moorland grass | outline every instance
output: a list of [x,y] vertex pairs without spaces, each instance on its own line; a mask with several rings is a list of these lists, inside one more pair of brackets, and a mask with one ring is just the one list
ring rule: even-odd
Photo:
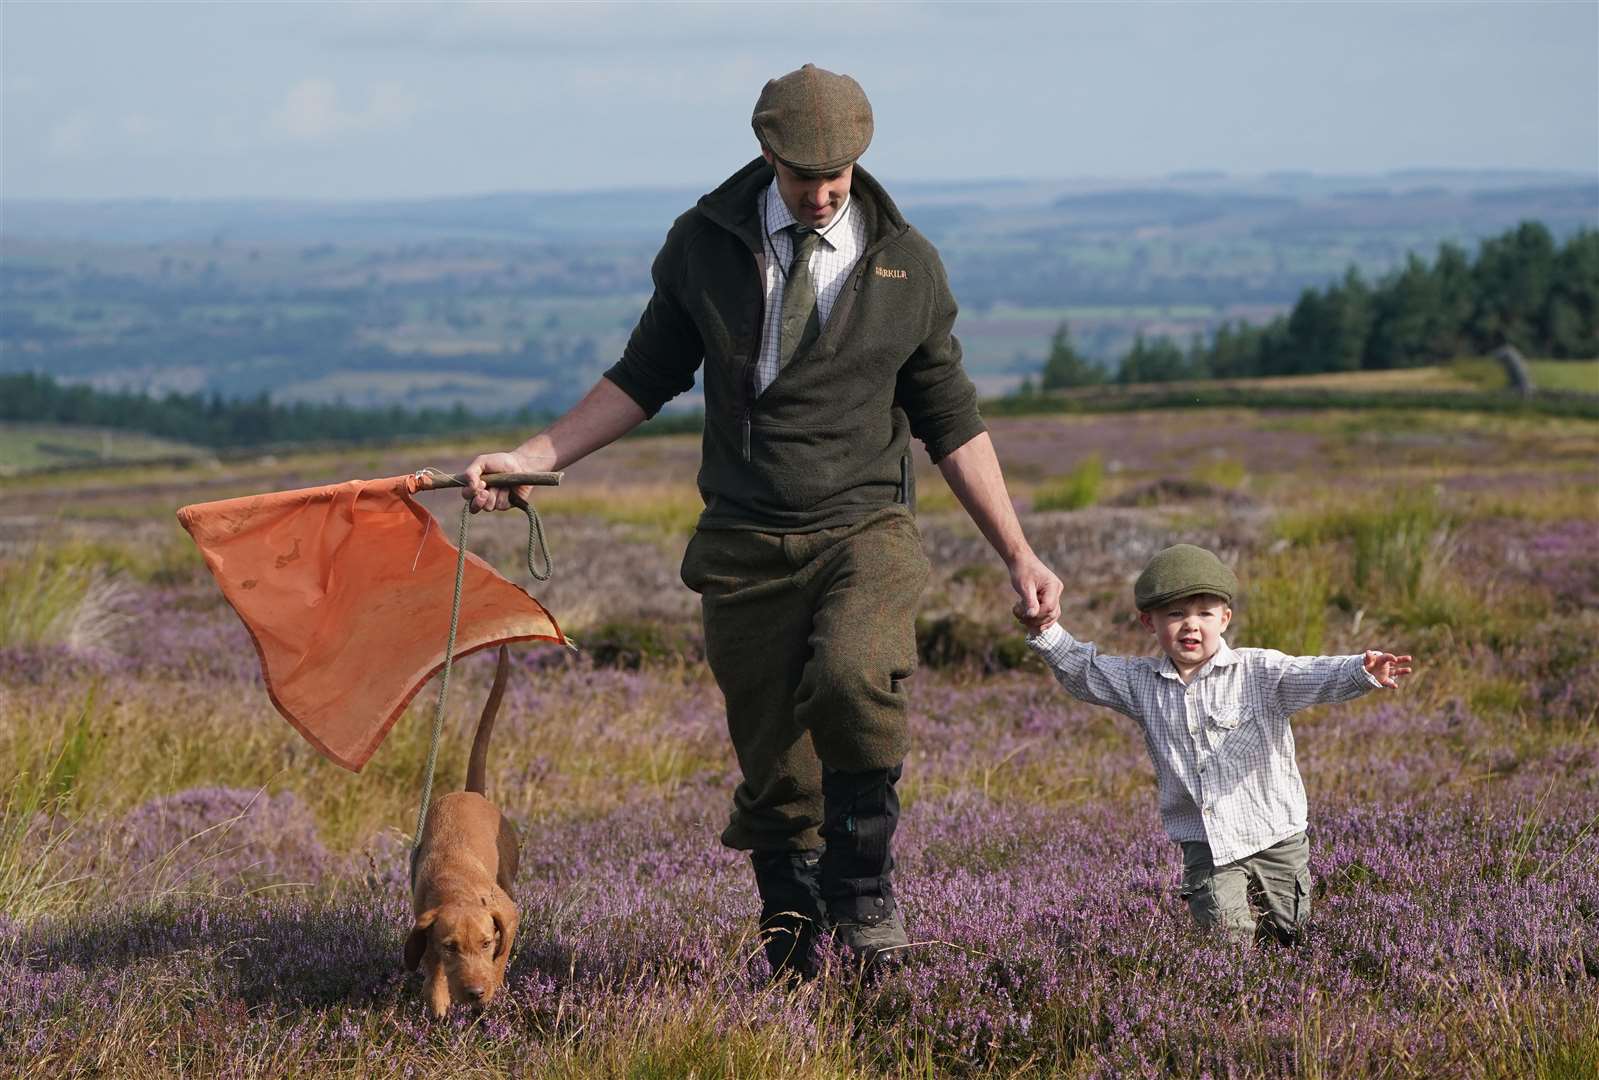
[[0,566],[0,648],[62,642],[69,634],[69,628],[94,581],[94,567],[92,563],[54,556],[43,546],[32,549],[24,558],[11,560]]
[[1308,557],[1306,553],[1279,552],[1256,559],[1251,565],[1246,603],[1239,604],[1240,626],[1235,635],[1237,643],[1248,646],[1275,649],[1292,655],[1318,655],[1323,653],[1327,611],[1330,602],[1329,569],[1324,560]]
[[0,648],[69,645],[81,649],[95,648],[114,635],[126,617],[121,609],[129,596],[123,580],[123,569],[132,563],[104,559],[104,552],[93,546],[69,541],[61,544],[37,543],[20,556],[0,561]]
[[703,506],[698,494],[692,485],[683,483],[662,484],[649,487],[596,484],[590,483],[579,489],[557,489],[539,495],[538,503],[541,514],[553,517],[586,517],[653,530],[671,537],[685,537],[692,532]]
[[[1283,640],[1296,641],[1285,625],[1300,610],[1298,645],[1320,640],[1321,615],[1328,601],[1394,631],[1410,633],[1466,628],[1480,640],[1504,627],[1514,611],[1491,611],[1481,588],[1467,587],[1452,571],[1459,515],[1442,507],[1436,495],[1426,489],[1408,488],[1376,502],[1291,513],[1279,519],[1275,530],[1289,550],[1265,561],[1269,576],[1260,591],[1266,601],[1266,618],[1274,621],[1274,633],[1290,635]],[[1306,647],[1288,651],[1315,652]]]
[[[1316,937],[1311,951],[1233,956],[1192,933],[1173,890],[1173,855],[1158,826],[1143,739],[1123,718],[1070,701],[1040,672],[923,671],[915,677],[899,881],[916,943],[901,972],[870,988],[833,975],[791,997],[762,989],[746,862],[715,845],[735,776],[716,689],[701,665],[647,659],[638,671],[605,669],[552,651],[521,651],[491,760],[490,790],[523,832],[522,924],[509,993],[485,1014],[429,1023],[397,959],[408,912],[404,860],[428,738],[430,695],[423,693],[358,777],[319,759],[267,704],[245,635],[194,561],[106,525],[78,537],[64,565],[125,582],[133,598],[94,649],[49,634],[0,649],[0,768],[8,769],[0,840],[0,1042],[21,1049],[4,1075],[898,1076],[1590,1076],[1599,1062],[1599,877],[1591,855],[1599,827],[1598,621],[1558,596],[1586,565],[1580,530],[1594,512],[1564,484],[1433,490],[1477,468],[1483,444],[1445,441],[1424,478],[1331,493],[1306,476],[1248,490],[1267,505],[1244,516],[1211,505],[1053,511],[1072,555],[1095,520],[1128,551],[1213,532],[1235,544],[1245,593],[1235,641],[1349,652],[1372,643],[1418,654],[1418,673],[1404,692],[1299,714],[1294,729],[1312,807]],[[984,562],[951,506],[924,508],[922,527],[937,558],[928,601],[1011,631],[1003,570]],[[1127,559],[1065,562],[1068,620],[1112,652],[1144,652],[1148,638],[1126,619]],[[438,774],[455,786],[492,664],[472,657],[457,669]],[[1544,448],[1526,467],[1562,477],[1562,453],[1591,436],[1554,424],[1545,436],[1510,423],[1475,430],[1490,445]],[[628,527],[663,536],[677,519],[647,505],[667,480],[647,474],[605,486],[606,503],[642,502]],[[1530,567],[1497,570],[1496,521],[1524,526]],[[6,555],[0,577],[22,597],[44,574],[25,548]],[[666,543],[638,547],[661,564],[639,580],[674,580]],[[66,590],[54,609],[67,626],[88,593]],[[643,598],[624,594],[590,621],[620,618]],[[595,518],[615,511],[593,504],[552,513]],[[565,573],[583,576],[586,559],[558,551]],[[1238,460],[1252,479],[1272,463],[1246,455]],[[1380,455],[1388,428],[1366,430]]]
[[1104,479],[1104,463],[1101,454],[1093,453],[1083,458],[1062,478],[1040,485],[1034,489],[1032,502],[1034,510],[1039,512],[1080,510],[1094,505],[1099,501]]

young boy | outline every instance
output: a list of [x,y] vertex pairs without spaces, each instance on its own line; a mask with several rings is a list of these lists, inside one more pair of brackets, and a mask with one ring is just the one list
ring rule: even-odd
[[[1123,712],[1139,724],[1156,771],[1161,815],[1168,835],[1183,848],[1182,895],[1199,924],[1220,926],[1245,944],[1261,937],[1292,945],[1302,938],[1310,907],[1305,791],[1296,764],[1289,715],[1313,704],[1350,700],[1377,687],[1395,688],[1411,671],[1411,658],[1380,651],[1337,657],[1294,657],[1268,649],[1232,649],[1223,641],[1237,584],[1234,574],[1210,551],[1184,543],[1160,551],[1149,562],[1133,587],[1141,624],[1155,636],[1164,657],[1106,657],[1051,622],[1027,640],[1074,697]],[[1251,908],[1252,897],[1262,909],[1259,921]]]

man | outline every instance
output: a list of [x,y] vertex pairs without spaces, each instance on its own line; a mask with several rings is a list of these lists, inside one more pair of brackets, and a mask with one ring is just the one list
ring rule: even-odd
[[952,331],[957,309],[935,249],[905,221],[880,185],[856,164],[874,131],[870,104],[855,80],[808,65],[766,84],[751,119],[762,153],[676,221],[652,267],[654,292],[620,360],[570,412],[512,452],[481,455],[468,466],[472,510],[506,509],[508,493],[483,486],[483,473],[560,470],[625,433],[691,386],[702,362],[706,418],[699,485],[706,506],[683,559],[682,580],[701,595],[707,658],[726,700],[728,725],[742,773],[723,844],[752,853],[767,952],[776,977],[814,975],[814,934],[826,928],[865,965],[908,942],[891,883],[891,843],[900,810],[895,788],[907,748],[905,681],[916,665],[913,617],[929,568],[914,521],[910,434],[921,440],[962,504],[1009,568],[1019,616],[1036,630],[1058,617],[1061,583],[1036,557],[1021,532]]

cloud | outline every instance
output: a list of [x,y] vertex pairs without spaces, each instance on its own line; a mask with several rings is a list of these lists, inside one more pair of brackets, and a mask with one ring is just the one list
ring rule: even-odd
[[121,134],[128,140],[134,142],[148,142],[159,130],[160,124],[144,113],[129,113],[122,118],[119,125]]
[[365,108],[347,109],[341,107],[338,89],[331,80],[313,77],[302,80],[290,88],[282,102],[270,117],[268,126],[274,132],[292,140],[314,142],[356,132],[395,130],[404,127],[417,111],[417,100],[396,82],[380,82],[373,85]]
[[47,152],[54,157],[82,157],[90,151],[93,133],[91,119],[83,112],[75,112],[51,127],[46,139]]
[[[332,7],[330,20],[322,24],[325,42],[336,48],[384,52],[500,56],[521,62],[532,56],[546,57],[600,56],[623,64],[658,57],[668,51],[680,61],[689,52],[697,57],[766,48],[785,41],[817,43],[814,38],[847,17],[849,36],[871,41],[891,35],[902,45],[935,29],[943,17],[940,5],[892,4],[846,4],[813,0],[734,5],[710,0],[700,2],[554,3],[452,2],[447,3],[353,4]],[[992,18],[993,6],[980,7]]]

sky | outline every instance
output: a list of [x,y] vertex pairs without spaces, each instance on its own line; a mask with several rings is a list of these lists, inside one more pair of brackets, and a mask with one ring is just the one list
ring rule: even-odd
[[874,105],[877,135],[863,163],[879,176],[902,180],[1161,176],[1176,171],[1371,173],[1414,168],[1558,169],[1599,177],[1599,2],[1139,3],[570,4],[2,2],[0,16],[0,193],[9,198],[299,198],[359,200],[523,191],[712,186],[756,153],[748,115],[765,80],[809,62],[857,77]]

